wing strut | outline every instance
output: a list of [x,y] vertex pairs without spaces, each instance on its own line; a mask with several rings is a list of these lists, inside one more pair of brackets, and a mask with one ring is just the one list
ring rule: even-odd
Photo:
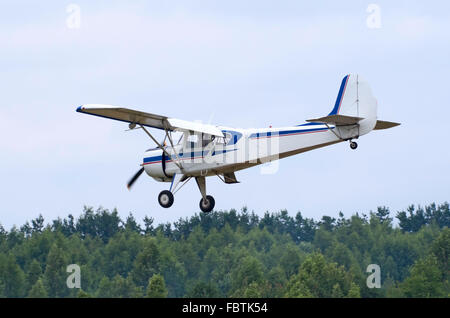
[[[155,143],[163,152],[163,154],[167,155],[169,158],[173,158],[172,157],[166,150],[163,145],[160,144],[148,131],[144,126],[140,125],[139,125],[145,132]],[[181,171],[184,171],[183,167],[181,165],[178,161],[174,161],[175,164],[179,167]],[[173,148],[173,145],[172,138],[167,134],[167,130],[165,129],[167,137],[168,137],[171,144]],[[177,154],[176,157],[178,158]]]
[[182,164],[181,166],[181,161],[176,150],[175,149],[172,138],[170,137],[172,136],[170,132],[170,136],[168,130],[165,126],[165,133],[167,138],[168,138],[172,148],[175,154],[177,163],[174,161],[181,170],[182,171],[183,171]]

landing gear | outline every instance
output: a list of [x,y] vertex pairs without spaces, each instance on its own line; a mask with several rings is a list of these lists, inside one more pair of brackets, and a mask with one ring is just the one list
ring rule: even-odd
[[159,194],[158,199],[159,204],[164,208],[168,208],[172,206],[174,201],[174,197],[172,193],[173,192],[167,191],[169,190],[164,190]]
[[206,195],[206,184],[205,177],[195,177],[196,181],[200,191],[202,197],[200,201],[199,206],[202,212],[207,213],[212,211],[215,205],[215,201],[213,197],[209,195]]
[[[159,194],[158,199],[159,204],[164,208],[168,208],[172,206],[174,202],[174,194],[185,184],[193,177],[186,177],[182,175],[178,176],[174,174],[170,190],[164,190]],[[215,205],[215,201],[213,197],[209,195],[206,195],[206,184],[205,177],[195,177],[197,183],[202,197],[200,201],[199,206],[202,212],[206,213],[210,212],[214,209]],[[180,187],[177,186],[182,183]]]
[[350,148],[353,150],[357,149],[358,145],[356,142],[351,141],[350,144]]
[[215,201],[213,197],[209,195],[207,195],[206,198],[207,199],[201,198],[199,205],[200,208],[202,212],[207,213],[212,211],[215,205]]

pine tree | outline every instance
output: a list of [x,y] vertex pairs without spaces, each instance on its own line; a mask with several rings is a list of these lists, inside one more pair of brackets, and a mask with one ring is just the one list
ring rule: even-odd
[[81,289],[80,289],[77,295],[77,298],[91,298],[92,296],[86,292]]
[[303,297],[311,295],[313,297],[332,297],[337,296],[341,297],[348,293],[352,280],[351,274],[345,271],[343,267],[336,264],[327,262],[324,256],[318,252],[306,258],[300,267],[299,273],[291,278],[291,279],[288,285],[287,297]]
[[34,285],[32,287],[27,297],[30,298],[47,298],[48,296],[43,283],[41,279],[38,279]]
[[135,298],[142,297],[142,292],[141,288],[136,286],[131,279],[131,277],[126,278],[126,279],[119,275],[116,275],[111,282],[111,293],[110,297],[117,298]]
[[10,254],[7,258],[4,268],[3,278],[3,283],[4,293],[6,297],[11,297],[15,298],[19,297],[23,297],[25,292],[25,274],[17,263],[15,257]]
[[166,288],[165,283],[163,276],[159,275],[160,274],[156,274],[154,275],[153,275],[148,284],[146,297],[151,298],[166,298],[168,294],[168,292]]
[[130,212],[129,216],[126,219],[125,226],[124,224],[125,230],[126,230],[138,233],[141,233],[142,231],[141,227],[140,226],[136,221],[132,213]]
[[214,283],[211,282],[207,283],[201,282],[197,282],[194,286],[188,293],[185,297],[192,298],[217,298],[221,297],[220,293],[217,287]]
[[439,266],[442,272],[444,280],[448,279],[450,275],[450,264],[449,260],[450,256],[450,228],[444,228],[442,232],[438,238],[433,242],[432,248],[432,252],[435,256]]
[[26,277],[27,289],[30,290],[34,285],[40,277],[42,274],[42,269],[39,263],[36,259],[33,259],[28,268]]
[[66,286],[66,280],[69,274],[65,272],[68,264],[66,257],[62,249],[55,244],[54,244],[50,250],[47,259],[47,263],[44,275],[44,283],[48,291],[49,297],[62,297],[66,296],[70,293],[70,289]]
[[155,274],[159,272],[159,268],[160,252],[156,243],[154,239],[150,239],[146,244],[143,250],[138,254],[134,263],[132,274],[133,279],[136,285],[144,287],[148,284],[148,280]]
[[246,298],[261,298],[262,296],[262,289],[260,285],[258,283],[254,282],[253,282],[245,288],[243,295]]
[[339,283],[336,283],[333,287],[331,295],[332,298],[343,298],[344,295],[340,287]]
[[259,260],[252,256],[248,256],[243,259],[232,274],[233,278],[233,285],[235,290],[241,289],[246,287],[252,283],[263,283],[264,279],[263,266]]
[[353,282],[352,282],[348,293],[347,296],[347,298],[361,298],[360,291],[360,289],[358,285]]
[[111,288],[111,283],[108,277],[104,276],[103,277],[101,280],[97,289],[96,297],[103,298],[108,298],[112,297]]
[[440,270],[437,258],[432,254],[425,258],[418,260],[410,270],[411,275],[407,277],[401,286],[406,297],[424,298],[437,297],[443,297],[447,296],[444,290],[444,284],[442,280],[442,273]]

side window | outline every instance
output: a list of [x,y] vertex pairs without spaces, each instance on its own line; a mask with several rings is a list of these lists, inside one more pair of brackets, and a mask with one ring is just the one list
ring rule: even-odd
[[187,137],[187,142],[186,144],[188,148],[193,149],[197,148],[198,146],[199,136],[191,132]]
[[234,145],[241,139],[242,135],[242,133],[235,131],[227,131],[225,132],[227,136],[226,143],[228,146],[233,145]]
[[207,147],[205,146],[209,145],[213,140],[214,142],[215,136],[206,134],[202,134],[203,138],[202,136],[202,147]]
[[221,145],[225,145],[231,140],[232,136],[232,135],[228,133],[224,133],[225,137],[216,137],[218,138],[217,143],[217,144]]
[[232,137],[233,136],[229,133],[225,133],[224,143],[227,144],[231,141]]
[[189,135],[188,138],[188,142],[193,143],[197,143],[198,141],[198,135],[191,134],[193,135]]
[[214,141],[215,138],[216,137],[208,134],[202,134],[193,132],[189,132],[191,133],[187,136],[187,147],[189,147],[192,149],[198,149],[203,148],[210,144],[210,143]]

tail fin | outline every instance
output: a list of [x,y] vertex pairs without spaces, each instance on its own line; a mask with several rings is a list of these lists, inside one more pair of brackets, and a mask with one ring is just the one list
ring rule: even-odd
[[356,134],[358,136],[368,133],[375,127],[377,120],[377,101],[373,96],[370,88],[367,82],[358,75],[349,74],[345,76],[342,81],[334,107],[328,116],[317,119],[307,120],[311,122],[322,122],[334,124],[338,126],[358,125],[358,130]]
[[358,75],[349,74],[345,76],[342,81],[341,85],[334,107],[329,115],[341,115],[354,117],[358,117],[366,119],[372,118],[376,120],[377,112],[377,101],[373,96],[370,87],[367,82]]
[[343,79],[341,83],[341,85],[339,91],[334,107],[328,116],[337,115],[339,114],[342,103],[343,97],[345,93],[350,75],[346,75]]

